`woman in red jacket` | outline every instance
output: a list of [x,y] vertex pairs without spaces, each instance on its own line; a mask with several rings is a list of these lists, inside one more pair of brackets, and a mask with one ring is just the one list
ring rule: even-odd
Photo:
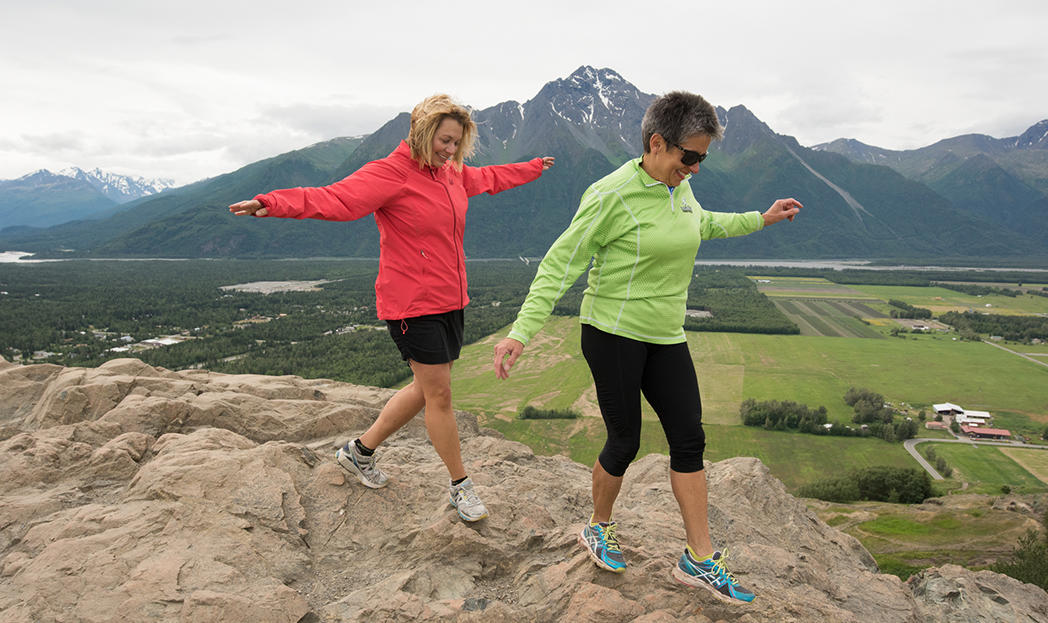
[[408,137],[388,157],[368,163],[342,181],[323,188],[298,188],[274,191],[228,206],[232,214],[347,221],[374,213],[380,236],[379,274],[375,284],[378,316],[387,321],[391,336],[413,372],[413,381],[390,398],[371,428],[336,452],[336,460],[369,488],[385,487],[388,478],[375,464],[374,449],[425,408],[425,421],[429,438],[451,475],[450,501],[464,521],[478,521],[488,514],[463,466],[457,427],[451,403],[451,369],[463,342],[463,309],[468,302],[463,235],[468,197],[485,192],[492,194],[535,180],[555,162],[551,156],[520,163],[482,167],[465,166],[462,161],[471,154],[476,127],[467,110],[444,95],[435,95],[418,104],[412,112]]

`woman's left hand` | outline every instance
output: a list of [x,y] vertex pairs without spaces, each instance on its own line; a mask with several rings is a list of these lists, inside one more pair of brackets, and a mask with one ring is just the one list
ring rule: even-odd
[[555,161],[555,158],[551,156],[547,156],[542,158],[542,170],[545,171],[552,167]]
[[774,202],[770,208],[763,214],[764,227],[784,220],[792,221],[794,217],[799,211],[803,207],[801,203],[791,197],[787,199],[780,199]]

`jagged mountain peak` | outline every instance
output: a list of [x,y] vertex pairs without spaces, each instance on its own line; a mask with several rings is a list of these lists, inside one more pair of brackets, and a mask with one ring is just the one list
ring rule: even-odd
[[1015,140],[1015,147],[1021,149],[1048,149],[1048,119],[1045,119],[1032,126]]
[[560,117],[577,124],[598,124],[614,116],[621,116],[639,107],[641,115],[653,96],[642,94],[634,85],[612,70],[606,68],[598,69],[588,66],[582,66],[566,78],[557,79],[547,83],[534,99],[529,101],[526,106],[548,106]]
[[174,181],[166,178],[146,179],[139,176],[122,175],[104,171],[97,167],[91,170],[85,170],[78,167],[69,167],[59,171],[58,174],[84,181],[91,185],[104,195],[117,203],[124,203],[148,195],[156,194],[174,186]]

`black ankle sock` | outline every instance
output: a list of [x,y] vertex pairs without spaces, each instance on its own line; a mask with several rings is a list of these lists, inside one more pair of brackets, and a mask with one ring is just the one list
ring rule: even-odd
[[363,445],[359,439],[355,439],[354,443],[359,453],[365,456],[372,456],[376,450],[370,449]]
[[456,486],[460,484],[465,481],[468,477],[469,476],[467,476],[457,480],[452,480],[451,483],[452,486]]

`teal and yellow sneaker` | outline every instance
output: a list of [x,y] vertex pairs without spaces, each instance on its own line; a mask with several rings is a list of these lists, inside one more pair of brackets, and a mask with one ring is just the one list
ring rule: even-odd
[[608,522],[590,523],[583,528],[579,535],[579,543],[587,549],[589,556],[598,567],[617,573],[624,573],[627,566],[620,548],[616,534],[616,522]]
[[737,580],[724,566],[725,553],[717,551],[707,558],[702,560],[696,560],[692,554],[690,548],[686,548],[673,571],[674,578],[685,585],[695,587],[701,586],[708,589],[721,600],[729,602],[742,602],[747,603],[754,600],[755,595],[752,591],[742,587]]

